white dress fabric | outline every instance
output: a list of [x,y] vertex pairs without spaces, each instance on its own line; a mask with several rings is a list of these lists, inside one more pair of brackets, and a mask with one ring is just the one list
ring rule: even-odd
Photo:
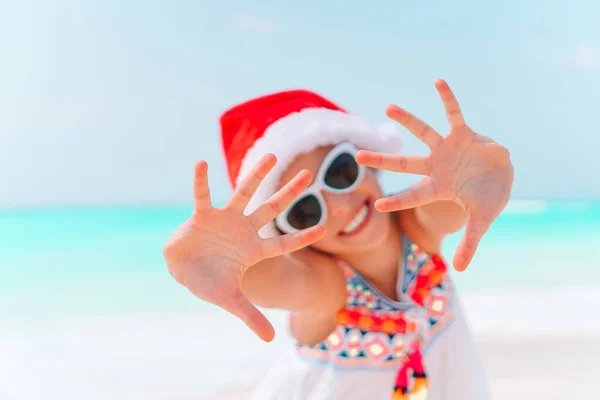
[[338,326],[324,342],[312,347],[297,345],[273,366],[255,390],[252,400],[357,400],[361,399],[426,400],[489,400],[491,396],[481,360],[462,308],[447,271],[447,267],[440,257],[427,254],[404,238],[403,243],[403,259],[399,267],[397,289],[398,301],[393,301],[382,294],[349,265],[340,262],[346,277],[348,295],[345,309],[338,314]]

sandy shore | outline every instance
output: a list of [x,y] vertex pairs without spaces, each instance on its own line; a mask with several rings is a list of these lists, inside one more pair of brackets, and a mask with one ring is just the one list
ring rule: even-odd
[[[597,399],[600,392],[600,341],[598,337],[557,336],[540,338],[486,339],[478,341],[491,383],[494,399],[499,400],[532,400]],[[245,391],[238,391],[207,398],[211,400],[245,400],[250,398],[251,388]]]
[[[291,343],[282,315],[269,313],[278,333],[273,343],[263,343],[238,320],[223,313],[206,311],[201,313],[120,315],[39,319],[0,320],[0,399],[37,400],[234,400],[248,399],[252,389],[272,364]],[[477,319],[476,336],[496,400],[540,400],[569,399],[596,400],[600,391],[600,331],[590,327],[587,334],[576,334],[595,313],[569,314],[570,324],[556,317],[562,314],[555,311],[548,320],[567,328],[576,328],[574,332],[558,331],[558,326],[524,334],[489,334],[478,310],[473,309]],[[510,330],[524,333],[527,326],[540,327],[529,319],[520,326],[505,323],[498,311],[495,331]],[[473,301],[475,305],[488,309],[490,304]]]

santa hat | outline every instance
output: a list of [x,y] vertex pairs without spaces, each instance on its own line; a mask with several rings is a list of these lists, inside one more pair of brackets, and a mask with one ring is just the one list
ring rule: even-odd
[[[363,119],[351,114],[336,104],[313,92],[305,90],[290,90],[262,96],[240,104],[226,111],[220,118],[222,144],[229,176],[233,189],[245,177],[265,154],[271,153],[277,156],[277,163],[261,184],[245,210],[250,214],[276,192],[282,174],[290,163],[300,154],[309,152],[320,146],[333,145],[346,141],[350,142],[362,149],[388,153],[398,153],[400,149],[400,139],[394,125],[388,124],[373,126]],[[260,231],[261,237],[271,237],[278,234],[271,223]]]

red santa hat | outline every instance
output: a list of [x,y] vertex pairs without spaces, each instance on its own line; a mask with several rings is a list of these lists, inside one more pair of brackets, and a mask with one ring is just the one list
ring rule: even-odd
[[[283,172],[298,155],[309,152],[320,146],[333,145],[346,141],[350,142],[360,148],[384,153],[398,153],[400,149],[400,138],[393,124],[373,126],[363,119],[351,114],[336,104],[313,92],[305,90],[290,90],[262,96],[240,104],[226,111],[220,118],[222,145],[231,184],[233,188],[245,177],[265,154],[272,153],[277,156],[277,163],[261,184],[246,209],[246,213],[252,212],[276,192]],[[272,237],[278,233],[271,224],[261,230],[261,237]]]

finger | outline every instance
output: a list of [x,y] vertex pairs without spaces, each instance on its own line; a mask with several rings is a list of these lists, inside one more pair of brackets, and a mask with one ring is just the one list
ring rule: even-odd
[[397,172],[424,175],[430,175],[430,156],[408,156],[380,153],[361,150],[355,156],[356,160],[359,164],[374,168]]
[[210,191],[208,183],[208,177],[207,175],[208,165],[205,161],[201,161],[196,164],[195,168],[194,187],[194,206],[197,211],[205,210],[212,207],[211,202]]
[[483,219],[476,219],[473,214],[469,214],[469,215],[464,234],[460,242],[454,257],[453,264],[457,271],[464,271],[468,266],[470,264],[482,237],[488,230],[491,224],[491,223]]
[[241,319],[252,331],[264,341],[269,342],[273,340],[275,333],[273,326],[263,314],[239,291],[230,296],[227,301],[222,304],[222,308]]
[[435,82],[435,86],[443,102],[446,114],[450,125],[452,126],[461,125],[465,124],[464,118],[458,102],[455,96],[447,83],[443,79],[439,79]]
[[310,171],[306,170],[302,170],[290,181],[282,188],[251,214],[249,218],[252,224],[258,229],[259,229],[274,218],[283,211],[310,185],[312,178]]
[[432,185],[428,182],[423,182],[423,183],[416,185],[404,192],[393,196],[377,200],[375,203],[375,208],[381,212],[389,212],[413,208],[428,204],[438,199],[438,197]]
[[269,258],[279,256],[283,254],[294,252],[310,245],[321,239],[325,235],[325,230],[322,226],[318,225],[292,234],[288,234],[263,240],[263,258]]
[[406,128],[430,148],[432,149],[438,146],[442,142],[443,138],[434,129],[418,118],[409,112],[395,105],[390,105],[386,110],[386,114],[392,119],[398,122]]
[[237,212],[243,212],[260,184],[275,165],[277,160],[273,154],[265,154],[252,169],[248,175],[237,185],[231,198],[226,207]]

